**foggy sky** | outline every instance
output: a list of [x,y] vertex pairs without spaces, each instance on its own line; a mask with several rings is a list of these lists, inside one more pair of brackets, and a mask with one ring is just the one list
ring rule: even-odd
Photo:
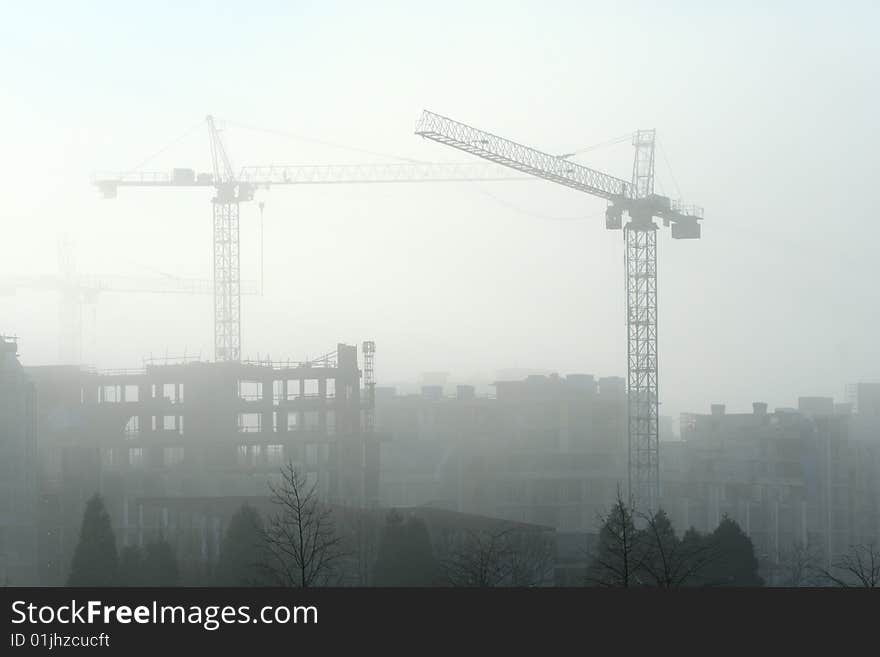
[[[59,235],[73,236],[79,271],[90,274],[211,276],[210,190],[121,190],[117,200],[104,201],[89,183],[93,171],[130,169],[213,112],[219,118],[234,165],[347,163],[394,160],[362,151],[433,161],[467,161],[468,156],[412,135],[423,107],[552,153],[568,152],[642,128],[658,129],[657,190],[706,207],[702,241],[673,241],[664,230],[659,241],[661,412],[704,411],[715,401],[743,411],[753,399],[784,407],[806,394],[842,396],[845,382],[880,379],[875,243],[880,237],[873,195],[877,147],[878,8],[865,1],[825,9],[817,3],[739,3],[725,10],[705,3],[627,3],[627,10],[580,2],[358,3],[191,3],[107,4],[9,5],[0,29],[4,203],[0,209],[0,277],[55,273]],[[450,371],[450,383],[516,367],[624,376],[625,360],[622,233],[604,230],[604,201],[548,183],[501,183],[288,187],[259,193],[265,203],[265,297],[243,299],[243,355],[298,358],[322,354],[341,342],[376,341],[378,382],[416,380],[422,371]],[[100,367],[138,367],[146,354],[213,354],[211,297],[104,295],[86,321],[85,359]],[[57,294],[24,291],[0,299],[0,332],[17,334],[26,366],[57,362]],[[144,169],[210,168],[206,127],[198,125],[189,136],[152,159]],[[258,208],[253,202],[242,208],[242,277],[259,276]],[[629,179],[632,150],[627,143],[588,153],[577,161]],[[353,150],[240,127],[239,123],[348,146]]]

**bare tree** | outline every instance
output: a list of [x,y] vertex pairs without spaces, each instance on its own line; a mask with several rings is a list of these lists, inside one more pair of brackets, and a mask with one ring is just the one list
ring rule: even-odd
[[510,575],[510,550],[507,539],[512,529],[505,529],[498,531],[469,531],[453,540],[446,557],[441,562],[448,583],[453,586],[470,587],[495,587],[503,585]]
[[455,535],[447,544],[445,557],[441,558],[441,567],[448,585],[466,587],[497,587],[506,586],[529,587],[545,584],[552,579],[554,568],[554,552],[552,540],[542,532],[523,530],[509,526],[504,529],[471,531]]
[[270,483],[270,490],[277,512],[269,518],[265,530],[266,556],[264,566],[270,576],[278,585],[305,588],[329,583],[336,565],[344,555],[341,549],[341,539],[335,531],[331,509],[319,501],[316,484],[308,486],[305,477],[289,462],[281,471],[282,478],[279,484]]
[[853,586],[867,588],[875,588],[880,587],[880,550],[874,541],[867,544],[851,546],[849,552],[832,563],[830,569],[822,569],[822,575],[834,585],[845,587]]
[[553,581],[555,562],[554,544],[544,532],[534,531],[526,531],[508,535],[508,550],[509,578],[512,586],[531,587],[545,585]]
[[821,567],[821,555],[819,550],[811,543],[804,544],[798,540],[787,550],[781,554],[779,566],[780,576],[779,585],[786,587],[807,587],[820,585],[823,575]]
[[636,530],[633,520],[633,511],[623,500],[620,490],[618,489],[617,500],[608,513],[600,517],[601,526],[598,543],[585,577],[587,585],[610,587],[620,587],[625,588],[642,585],[640,572],[645,555],[643,544],[643,535]]

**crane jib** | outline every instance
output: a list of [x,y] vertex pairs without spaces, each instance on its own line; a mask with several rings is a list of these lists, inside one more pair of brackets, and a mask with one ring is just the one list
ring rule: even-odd
[[422,136],[504,166],[612,201],[635,198],[635,190],[630,182],[572,162],[565,158],[555,156],[425,110],[418,121],[415,133]]

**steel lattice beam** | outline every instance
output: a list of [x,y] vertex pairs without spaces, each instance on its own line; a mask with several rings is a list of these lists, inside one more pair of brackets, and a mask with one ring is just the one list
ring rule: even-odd
[[379,163],[373,164],[248,166],[240,169],[239,182],[260,186],[270,185],[379,183],[442,182],[521,180],[530,180],[528,177],[511,173],[507,169],[488,163]]
[[416,134],[516,170],[610,200],[635,197],[632,184],[626,181],[572,162],[566,159],[543,152],[425,110],[417,124]]
[[[249,185],[260,186],[315,184],[393,183],[450,182],[525,180],[532,180],[527,176],[514,173],[503,167],[489,163],[375,163],[371,164],[292,165],[245,166],[240,169],[238,182]],[[108,172],[96,173],[93,177],[93,183],[112,197],[117,187],[153,187],[202,188],[215,186],[213,176],[205,175],[182,180],[176,179],[171,171],[137,171],[133,172]]]

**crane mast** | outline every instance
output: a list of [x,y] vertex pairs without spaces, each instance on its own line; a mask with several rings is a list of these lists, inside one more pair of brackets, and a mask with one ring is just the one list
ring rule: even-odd
[[[675,239],[695,239],[700,237],[701,208],[687,207],[664,196],[654,194],[654,154],[655,132],[651,130],[638,130],[633,137],[635,152],[631,182],[627,181],[521,144],[426,110],[417,123],[416,134],[512,169],[605,199],[608,203],[606,214],[606,229],[623,229],[625,240],[625,269],[627,348],[628,482],[630,505],[645,512],[658,509],[660,498],[659,460],[659,399],[657,309],[657,225],[653,218],[659,217]],[[623,225],[623,213],[628,214],[628,221]]]
[[[657,227],[650,213],[633,208],[629,210],[630,220],[624,227],[627,343],[627,417],[628,439],[628,485],[631,503],[653,511],[659,507],[659,411],[657,273]],[[633,136],[632,143],[635,149],[632,177],[632,187],[635,198],[646,199],[653,194],[655,130],[639,130]]]
[[213,269],[214,291],[214,348],[216,361],[239,361],[241,356],[240,269],[240,238],[239,225],[241,192],[248,194],[249,186],[238,187],[232,166],[223,144],[220,133],[216,127],[212,116],[208,115],[206,120],[208,125],[213,168],[213,180],[216,192],[212,200],[213,218]]

